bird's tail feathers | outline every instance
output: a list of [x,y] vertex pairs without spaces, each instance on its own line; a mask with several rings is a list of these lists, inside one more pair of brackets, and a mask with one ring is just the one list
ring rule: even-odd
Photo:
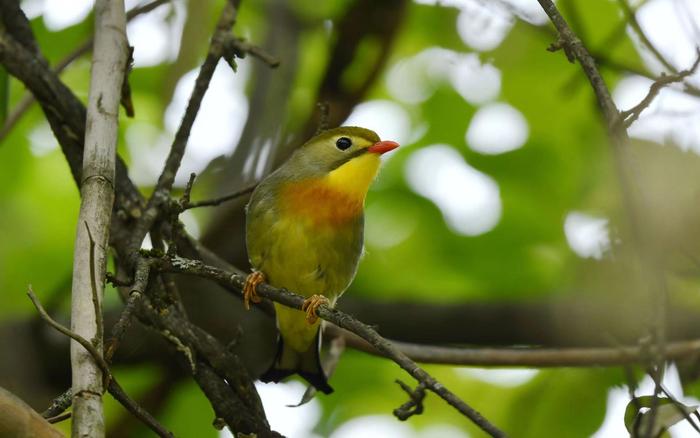
[[263,382],[279,382],[287,377],[295,374],[299,375],[318,390],[328,395],[333,392],[332,387],[328,384],[327,379],[320,362],[320,329],[316,336],[316,340],[311,345],[307,351],[303,352],[296,351],[285,344],[282,337],[279,337],[277,354],[272,365],[259,379]]

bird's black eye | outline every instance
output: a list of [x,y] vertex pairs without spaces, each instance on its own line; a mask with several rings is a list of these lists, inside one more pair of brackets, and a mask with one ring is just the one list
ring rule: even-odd
[[341,137],[336,141],[336,145],[338,149],[342,150],[346,150],[352,146],[352,142],[349,138],[345,137]]

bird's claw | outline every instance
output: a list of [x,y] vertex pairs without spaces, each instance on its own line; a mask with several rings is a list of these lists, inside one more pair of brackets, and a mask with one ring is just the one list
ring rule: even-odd
[[250,302],[255,303],[260,303],[261,299],[256,291],[256,287],[261,283],[265,282],[265,278],[263,274],[258,271],[254,271],[246,277],[246,278],[243,290],[243,299],[244,306],[246,310],[250,310]]
[[317,295],[315,294],[305,300],[302,305],[302,309],[306,314],[306,320],[308,324],[314,324],[318,319],[316,312],[321,305],[330,305],[329,299],[322,295]]

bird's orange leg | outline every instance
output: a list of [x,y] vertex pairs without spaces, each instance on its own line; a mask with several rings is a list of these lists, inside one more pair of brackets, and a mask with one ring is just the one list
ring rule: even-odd
[[258,271],[254,271],[246,277],[246,279],[243,290],[244,306],[246,310],[250,310],[250,302],[255,303],[260,303],[261,299],[256,291],[256,287],[261,283],[265,282],[264,274]]
[[322,295],[317,295],[315,294],[305,300],[302,305],[302,311],[306,311],[306,320],[308,324],[313,324],[319,319],[316,313],[319,307],[324,304],[326,305],[330,305],[329,299]]

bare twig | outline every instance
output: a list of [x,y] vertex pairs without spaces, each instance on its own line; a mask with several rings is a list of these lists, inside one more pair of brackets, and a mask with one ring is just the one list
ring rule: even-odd
[[73,389],[69,388],[52,401],[50,405],[45,411],[41,413],[42,417],[46,418],[50,418],[55,417],[59,415],[65,411],[72,403],[72,390]]
[[618,111],[611,97],[608,89],[597,68],[594,60],[583,45],[581,41],[572,31],[551,0],[538,0],[538,1],[558,31],[560,38],[554,45],[555,49],[558,46],[564,48],[567,54],[567,59],[573,57],[578,60],[587,76],[596,95],[598,103],[610,127],[617,119]]
[[670,73],[676,73],[676,69],[660,52],[651,42],[639,23],[636,17],[636,10],[633,10],[627,0],[618,0],[618,3],[632,28],[639,38],[642,43],[653,55],[668,71]]
[[139,221],[134,228],[129,246],[132,253],[139,248],[143,239],[158,218],[160,211],[160,206],[169,201],[169,195],[186,148],[190,133],[203,99],[219,60],[224,54],[226,41],[236,18],[238,0],[229,0],[224,7],[211,40],[208,53],[204,62],[201,67],[181,123],[177,131],[163,169],[155,188]]
[[58,423],[67,419],[71,418],[72,414],[71,412],[67,412],[55,416],[53,417],[46,418],[47,421],[52,424]]
[[196,177],[196,173],[192,172],[183,192],[183,194],[179,202],[181,206],[182,205],[188,205],[190,202],[191,197],[191,193]]
[[134,58],[133,60],[134,46],[128,46],[128,53],[127,64],[122,85],[120,103],[124,110],[127,117],[132,118],[134,117],[135,113],[132,97],[131,87],[129,79],[133,68]]
[[254,184],[229,194],[219,197],[212,199],[193,202],[189,202],[189,201],[182,206],[183,211],[195,208],[217,206],[223,203],[228,201],[237,199],[249,194],[253,192],[256,187],[257,187],[258,183]]
[[[654,80],[659,76],[626,60],[616,59],[610,56],[609,53],[614,46],[625,33],[627,21],[623,21],[621,26],[614,28],[612,32],[599,44],[600,50],[589,47],[589,53],[600,67],[613,71],[638,75],[649,79]],[[700,88],[694,86],[686,81],[681,91],[686,94],[695,97],[700,97]],[[530,28],[537,33],[551,39],[552,36],[557,37],[557,34],[555,34],[545,27],[530,24]],[[576,76],[572,76],[563,88],[569,90],[576,80]],[[646,2],[641,2],[632,9],[633,13]],[[676,73],[675,68],[668,72]]]
[[218,416],[224,419],[234,433],[256,434],[261,437],[279,436],[270,430],[261,401],[253,383],[245,367],[237,356],[220,344],[217,339],[193,324],[179,313],[173,305],[166,312],[154,309],[148,295],[143,297],[144,305],[138,309],[143,310],[147,318],[146,323],[153,327],[183,355],[189,369],[197,383],[204,391]]
[[106,343],[105,356],[106,361],[110,363],[133,318],[134,311],[139,300],[145,293],[149,278],[150,266],[146,259],[139,259],[135,272],[133,285],[130,290],[127,301],[118,321],[113,327],[111,337]]
[[690,68],[674,74],[667,75],[663,74],[651,84],[650,88],[646,96],[636,105],[630,109],[621,112],[620,115],[621,119],[626,127],[628,127],[638,119],[643,111],[649,107],[649,106],[661,90],[665,87],[673,83],[681,82],[687,77],[693,74],[697,69],[700,62],[700,49],[697,54],[698,57]]
[[700,427],[690,415],[685,408],[685,406],[681,403],[665,388],[662,383],[661,387],[661,391],[672,403],[676,409],[684,418],[691,426],[694,430],[700,434]]
[[89,353],[97,365],[104,374],[107,379],[110,375],[108,364],[93,344],[81,336],[62,325],[53,319],[46,311],[43,307],[33,291],[31,286],[29,286],[27,294],[43,320],[52,327],[61,333],[77,342],[79,344]]
[[112,374],[107,363],[98,350],[87,340],[78,334],[65,327],[51,318],[41,304],[30,286],[27,293],[30,299],[35,306],[41,317],[48,324],[56,330],[80,344],[91,356],[100,369],[107,383],[105,385],[112,396],[124,406],[128,410],[148,426],[161,437],[169,437],[173,435],[164,428],[147,412],[142,408],[125,393]]
[[230,64],[234,57],[244,58],[247,53],[267,64],[269,67],[274,68],[278,67],[280,63],[279,59],[268,53],[260,47],[250,43],[241,38],[230,36],[225,43],[225,50],[223,55]]
[[148,412],[128,396],[115,379],[111,377],[108,389],[110,394],[128,410],[133,415],[141,421],[160,437],[167,438],[173,437],[174,435],[166,429]]
[[593,58],[570,28],[551,0],[537,0],[540,4],[558,31],[562,43],[579,62],[594,91],[605,120],[608,132],[613,148],[616,168],[621,188],[627,223],[630,228],[631,234],[630,244],[637,250],[640,261],[645,265],[640,271],[641,279],[650,289],[650,296],[654,298],[651,304],[653,317],[650,326],[657,347],[655,353],[655,372],[649,373],[655,383],[654,399],[649,416],[650,432],[653,428],[657,412],[657,404],[664,363],[663,358],[665,354],[668,296],[664,274],[660,270],[657,256],[647,243],[645,234],[641,232],[637,219],[638,215],[634,203],[638,198],[635,188],[631,185],[629,174],[634,171],[633,164],[628,155],[629,139],[625,124],[620,122],[620,113],[613,101],[610,92],[598,70]]
[[317,129],[315,134],[317,135],[324,131],[329,129],[330,111],[330,105],[327,101],[317,102],[317,106],[319,113],[319,120]]
[[[477,366],[536,367],[536,368],[608,366],[634,364],[647,364],[650,358],[648,346],[629,346],[589,348],[540,348],[536,347],[524,348],[489,348],[449,347],[392,341],[393,345],[413,360],[420,363]],[[664,356],[664,360],[675,360],[691,357],[700,353],[700,340],[693,340],[667,343]],[[331,336],[339,336],[345,338],[347,346],[371,354],[383,356],[378,350],[357,335],[329,324],[324,331]]]
[[98,288],[96,269],[95,250],[95,243],[87,221],[84,223],[89,239],[89,259],[90,283],[92,294],[92,300],[94,308],[97,330],[96,335],[97,341],[92,341],[97,344],[100,343],[103,336],[103,331],[104,327],[103,322],[103,318],[100,301],[100,295]]
[[[428,389],[435,393],[469,419],[484,431],[492,436],[501,437],[506,435],[474,409],[436,380],[390,342],[379,335],[373,328],[338,310],[322,305],[318,310],[318,316],[358,335],[374,346],[380,352],[391,359]],[[174,272],[203,277],[219,282],[228,283],[241,292],[245,282],[245,277],[237,274],[228,272],[221,269],[206,265],[200,261],[186,259],[179,257],[166,257],[155,260],[153,267],[165,272]],[[263,297],[295,309],[301,309],[304,301],[304,297],[282,289],[275,288],[266,284],[260,284],[256,290],[259,295]]]
[[423,413],[423,401],[426,395],[425,390],[426,388],[424,383],[419,383],[415,389],[413,389],[402,381],[397,379],[396,383],[400,386],[402,390],[408,394],[409,400],[393,411],[393,413],[399,420],[404,421],[415,415],[419,415]]

